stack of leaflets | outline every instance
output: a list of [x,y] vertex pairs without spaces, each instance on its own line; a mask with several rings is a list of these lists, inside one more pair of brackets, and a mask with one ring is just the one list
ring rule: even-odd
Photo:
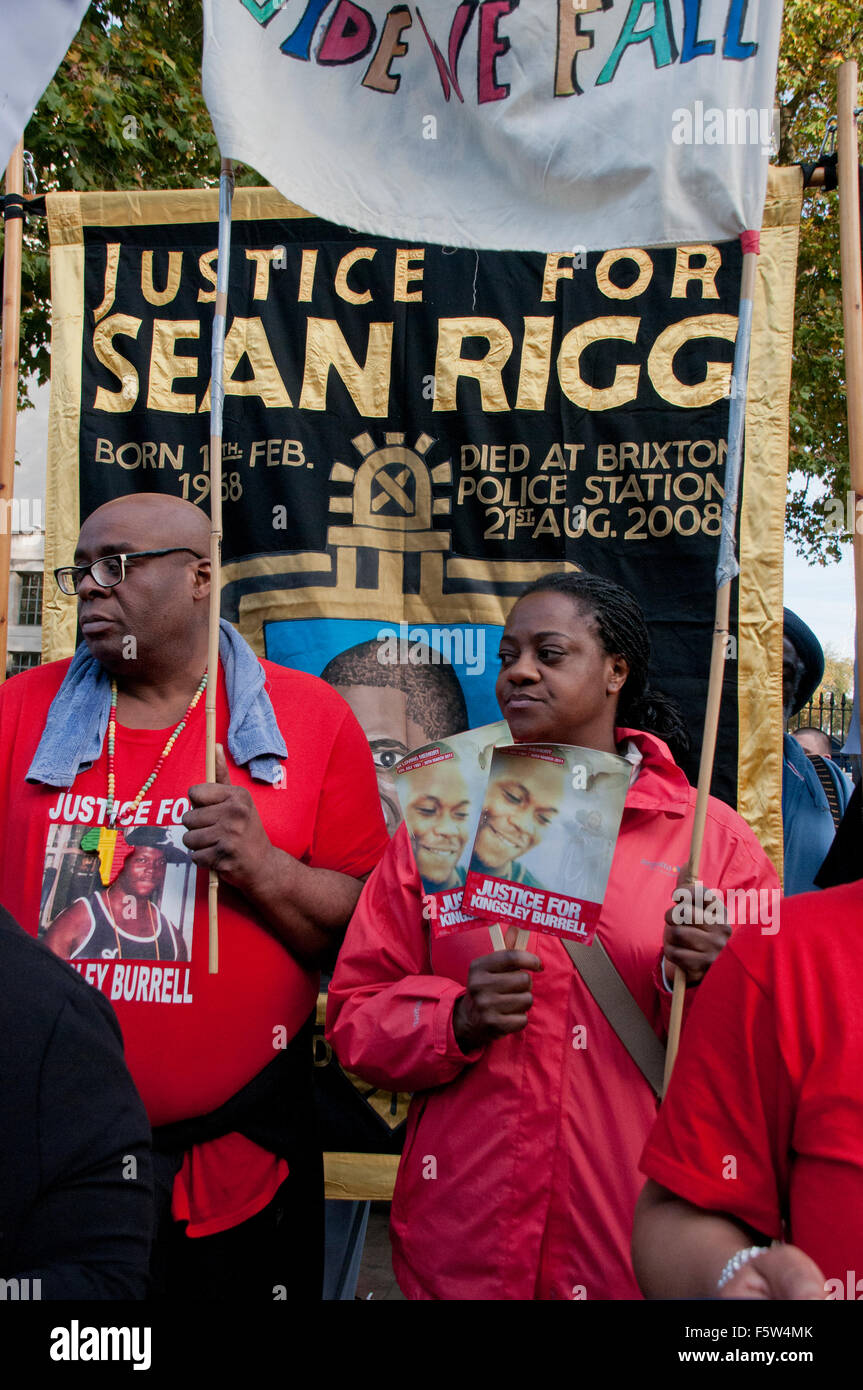
[[464,913],[589,944],[593,939],[610,873],[631,772],[630,764],[616,755],[568,745],[522,744],[494,751],[463,895]]
[[622,758],[596,750],[564,745],[512,745],[507,725],[501,721],[418,749],[396,765],[396,783],[424,893],[424,912],[436,937],[476,928],[479,919],[589,943],[595,934],[614,854],[632,767]]

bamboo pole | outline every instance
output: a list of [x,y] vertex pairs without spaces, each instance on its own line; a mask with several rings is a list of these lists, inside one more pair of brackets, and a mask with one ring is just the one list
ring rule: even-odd
[[[695,886],[699,879],[700,862],[716,745],[728,639],[730,634],[730,602],[731,584],[739,569],[734,555],[736,522],[742,454],[753,306],[758,252],[747,250],[743,257],[738,328],[734,359],[721,541],[717,569],[717,586],[714,629],[694,820],[688,861],[678,883]],[[663,1090],[668,1086],[678,1049],[685,1000],[686,978],[683,970],[675,969]]]
[[[210,553],[211,568],[208,645],[208,675],[206,697],[206,782],[216,781],[216,705],[218,684],[221,583],[222,500],[221,491],[222,469],[222,426],[224,395],[224,352],[230,255],[231,209],[234,180],[232,160],[222,158],[220,172],[217,283],[212,339],[211,374],[211,409],[209,457],[211,514]],[[218,873],[210,869],[208,889],[209,953],[209,974],[218,973]]]
[[[857,514],[857,503],[863,501],[863,266],[861,262],[861,234],[859,188],[859,149],[857,120],[855,116],[858,87],[858,67],[855,60],[842,63],[838,71],[837,128],[840,228],[840,241],[850,482],[854,503],[852,531],[855,584],[857,668],[858,680],[863,656],[863,536]],[[863,749],[863,702],[857,693],[861,743]]]
[[[701,853],[715,752],[729,629],[731,581],[717,589],[714,629],[703,740],[701,750],[695,814],[688,862],[679,879],[679,884],[694,885],[698,880]],[[678,1050],[686,989],[686,978],[682,970],[675,969],[665,1066],[664,1091],[668,1086]]]
[[[8,638],[8,617],[11,557],[11,505],[14,493],[14,477],[18,392],[23,218],[15,216],[5,220],[2,327],[2,354],[0,358],[0,523],[0,590],[0,683],[5,680]],[[23,195],[23,137],[13,152],[6,170],[5,194]]]

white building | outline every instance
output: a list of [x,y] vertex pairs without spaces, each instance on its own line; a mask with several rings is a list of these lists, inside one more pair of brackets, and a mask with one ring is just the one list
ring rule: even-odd
[[12,675],[41,662],[42,625],[42,603],[44,583],[44,508],[49,388],[32,386],[30,390],[35,409],[18,412],[14,496],[11,506],[0,510],[0,525],[7,526],[11,532],[11,552],[6,675]]
[[13,530],[9,593],[9,615],[6,675],[13,675],[41,662],[43,576],[44,556],[44,530],[29,534]]

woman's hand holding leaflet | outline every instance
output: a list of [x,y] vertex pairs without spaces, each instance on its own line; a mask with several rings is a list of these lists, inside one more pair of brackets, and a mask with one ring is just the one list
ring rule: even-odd
[[[495,951],[472,961],[468,977],[467,993],[458,999],[453,1014],[453,1030],[461,1051],[468,1053],[497,1038],[520,1031],[527,1026],[529,1010],[533,1002],[530,973],[543,969],[541,959],[533,953],[522,950]],[[510,927],[506,936],[514,935],[515,929]]]

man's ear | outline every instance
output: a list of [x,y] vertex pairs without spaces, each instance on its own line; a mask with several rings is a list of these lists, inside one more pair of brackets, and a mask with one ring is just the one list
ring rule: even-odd
[[193,596],[196,601],[209,598],[211,573],[211,563],[209,558],[203,558],[198,560],[194,568],[194,591]]

